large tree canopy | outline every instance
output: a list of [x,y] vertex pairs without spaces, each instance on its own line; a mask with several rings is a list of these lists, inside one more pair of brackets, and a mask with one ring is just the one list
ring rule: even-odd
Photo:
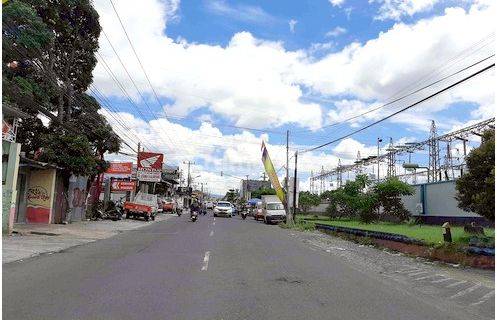
[[[104,117],[98,113],[100,106],[96,100],[85,93],[92,80],[92,71],[96,64],[95,54],[98,49],[98,38],[101,30],[98,20],[98,15],[88,0],[12,0],[3,6],[3,56],[2,77],[4,101],[33,116],[23,120],[18,130],[18,139],[28,156],[33,156],[36,150],[43,150],[41,159],[55,163],[74,173],[91,174],[97,169],[103,170],[106,166],[98,160],[105,152],[117,152],[120,147],[120,140]],[[40,111],[51,112],[49,125],[44,125],[37,115]]]
[[495,158],[495,130],[489,130],[484,133],[481,145],[470,152],[466,159],[468,170],[469,171],[456,181],[456,185],[457,193],[456,197],[459,207],[466,211],[471,211],[479,214],[493,222],[495,215]]

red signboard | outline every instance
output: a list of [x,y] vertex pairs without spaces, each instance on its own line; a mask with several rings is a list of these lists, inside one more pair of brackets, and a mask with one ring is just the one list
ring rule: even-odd
[[136,181],[112,181],[111,186],[111,191],[134,191],[136,187]]
[[109,167],[106,172],[108,174],[129,174],[129,176],[132,172],[132,162],[111,162]]
[[153,207],[145,205],[127,201],[124,204],[124,209],[127,210],[134,212],[151,212]]
[[137,176],[138,180],[142,181],[155,182],[161,182],[161,177],[163,158],[163,154],[159,153],[143,152],[139,152],[138,155],[137,172]]
[[137,168],[139,169],[143,169],[146,171],[150,170],[151,171],[161,171],[162,169],[163,158],[163,154],[159,153],[143,152],[139,152],[138,157],[138,161]]

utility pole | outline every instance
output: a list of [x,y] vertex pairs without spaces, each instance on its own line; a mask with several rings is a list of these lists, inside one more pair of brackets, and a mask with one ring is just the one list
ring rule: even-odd
[[263,182],[267,181],[266,180],[266,174],[264,171],[262,174]]
[[297,206],[297,171],[298,155],[298,151],[299,150],[295,151],[295,164],[294,173],[293,192],[293,215],[292,217],[294,224],[296,220]]
[[188,161],[184,161],[183,163],[188,165],[187,178],[187,188],[189,188],[191,183],[191,171],[190,173],[191,164],[195,164],[195,162]]
[[249,199],[248,195],[249,189],[248,191],[249,187],[249,175],[246,175],[246,185],[244,194],[245,196],[245,200],[248,201]]
[[286,179],[285,183],[286,199],[286,206],[287,216],[291,215],[290,214],[289,205],[289,200],[290,200],[288,196],[289,194],[289,130],[287,130],[286,135]]
[[382,139],[381,138],[377,138],[377,181],[379,184],[380,178],[380,144],[382,141]]

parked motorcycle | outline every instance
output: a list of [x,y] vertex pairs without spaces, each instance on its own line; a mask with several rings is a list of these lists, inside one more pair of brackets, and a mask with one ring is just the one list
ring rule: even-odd
[[242,211],[241,214],[243,220],[245,220],[248,214],[247,211]]
[[179,208],[176,209],[176,214],[177,214],[179,218],[182,214],[183,209]]

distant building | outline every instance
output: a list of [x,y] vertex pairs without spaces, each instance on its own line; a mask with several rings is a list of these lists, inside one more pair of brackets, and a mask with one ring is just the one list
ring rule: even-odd
[[271,184],[270,181],[258,180],[250,180],[250,178],[247,182],[247,180],[241,180],[241,184],[240,193],[241,198],[248,200],[251,196],[251,192],[261,189],[267,189],[271,188]]

